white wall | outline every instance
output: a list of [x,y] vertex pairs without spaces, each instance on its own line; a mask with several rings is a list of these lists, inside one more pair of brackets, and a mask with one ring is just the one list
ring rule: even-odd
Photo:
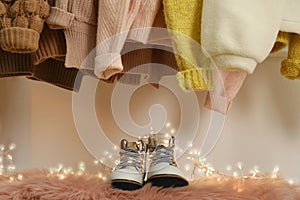
[[[270,172],[275,165],[279,165],[284,176],[288,178],[300,179],[300,160],[298,154],[300,147],[300,110],[299,106],[300,98],[300,81],[290,81],[281,76],[279,72],[281,59],[274,57],[267,60],[259,66],[253,75],[249,75],[245,83],[237,97],[226,119],[226,123],[220,140],[207,159],[218,169],[222,171],[229,164],[234,164],[239,161],[243,162],[247,169],[259,164],[262,170]],[[76,167],[77,163],[82,160],[88,163],[92,163],[92,158],[80,141],[75,128],[72,115],[72,93],[48,84],[29,80],[22,78],[15,78],[11,79],[0,79],[0,143],[6,143],[14,142],[18,145],[15,154],[17,169],[49,167],[62,163]],[[179,127],[180,117],[180,111],[178,102],[173,94],[165,88],[158,90],[150,86],[146,86],[136,92],[132,98],[130,104],[133,119],[139,124],[144,124],[148,122],[148,108],[154,103],[161,103],[168,112],[169,120],[175,127]],[[123,132],[115,125],[110,109],[110,97],[113,85],[102,84],[96,95],[96,106],[98,118],[107,136],[116,143],[123,137]],[[211,113],[201,106],[205,98],[205,93],[201,92],[197,94],[201,107],[200,133],[207,129],[209,118]],[[198,140],[197,145],[202,143]]]

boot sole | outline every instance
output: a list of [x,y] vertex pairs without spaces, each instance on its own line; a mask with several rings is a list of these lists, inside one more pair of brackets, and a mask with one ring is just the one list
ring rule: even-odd
[[114,188],[124,190],[130,191],[137,190],[141,188],[143,187],[141,186],[144,186],[139,183],[134,181],[126,180],[114,180],[111,182],[111,186]]
[[166,188],[175,187],[183,187],[188,185],[188,181],[179,176],[166,174],[162,174],[160,175],[156,175],[149,178],[146,183],[150,183],[153,186]]

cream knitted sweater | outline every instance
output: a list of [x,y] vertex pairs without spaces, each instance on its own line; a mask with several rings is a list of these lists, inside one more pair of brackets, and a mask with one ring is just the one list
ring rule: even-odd
[[203,0],[202,25],[202,29],[201,38],[203,47],[211,56],[217,67],[224,68],[230,68],[241,69],[251,74],[254,71],[257,64],[262,62],[269,54],[275,42],[278,31],[293,32],[300,33],[300,11],[299,13],[300,4],[300,0],[242,0]]

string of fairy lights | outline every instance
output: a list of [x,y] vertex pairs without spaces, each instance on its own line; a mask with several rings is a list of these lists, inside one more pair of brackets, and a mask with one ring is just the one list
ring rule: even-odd
[[[228,166],[227,168],[227,172],[223,173],[215,169],[207,160],[200,157],[200,152],[190,146],[189,150],[184,154],[186,159],[191,163],[187,163],[182,169],[188,174],[190,174],[190,181],[194,181],[203,177],[212,179],[221,184],[225,182],[234,182],[235,184],[234,189],[238,192],[243,191],[243,185],[248,179],[262,181],[277,180],[284,181],[293,185],[297,185],[300,183],[296,183],[291,180],[284,180],[279,173],[279,167],[275,166],[271,173],[265,173],[259,170],[259,167],[255,167],[246,173],[241,162],[237,162],[236,167]],[[46,170],[47,177],[54,177],[59,180],[63,180],[71,176],[82,177],[95,177],[102,181],[107,181],[112,170],[119,162],[119,158],[118,153],[119,149],[117,146],[113,146],[111,151],[103,151],[103,156],[98,160],[93,161],[97,169],[97,172],[90,173],[87,169],[85,162],[79,162],[76,169],[59,164],[55,167],[50,168]],[[11,182],[24,180],[24,175],[21,173],[16,173],[16,168],[12,154],[12,153],[16,148],[16,144],[11,144],[7,146],[0,145],[0,177],[6,177],[3,179]],[[175,131],[170,123],[166,123],[165,130],[166,134],[174,135]],[[146,137],[142,139],[148,139]]]
[[15,168],[15,166],[13,160],[13,156],[11,154],[12,151],[15,150],[16,146],[14,143],[11,143],[7,148],[3,145],[1,143],[0,148],[0,175],[8,175],[14,172]]
[[[225,182],[230,182],[234,181],[236,183],[233,189],[239,192],[243,192],[243,185],[248,179],[264,181],[273,180],[285,181],[289,184],[294,185],[297,184],[290,180],[287,181],[281,178],[279,174],[279,167],[276,166],[271,173],[264,173],[260,171],[258,167],[255,167],[247,173],[245,173],[241,162],[237,163],[236,170],[238,171],[233,171],[233,167],[227,167],[227,171],[232,173],[222,173],[217,170],[208,163],[206,159],[199,159],[199,152],[195,151],[189,151],[186,156],[187,160],[191,162],[193,167],[189,169],[185,169],[186,171],[190,171],[191,175],[190,181],[194,181],[198,179],[203,177],[210,178],[216,181],[221,184]],[[89,173],[84,162],[79,162],[76,170],[71,167],[67,167],[61,164],[55,167],[47,169],[47,177],[55,177],[59,180],[63,180],[71,176],[82,177],[93,177],[97,178],[102,181],[107,181],[112,169],[111,167],[107,166],[105,162],[109,160],[116,165],[120,162],[112,154],[108,152],[104,152],[106,158],[102,160],[96,160],[92,162],[98,167],[98,172],[94,173]],[[12,144],[7,147],[7,149],[4,145],[0,145],[0,164],[1,172],[0,176],[6,178],[5,180],[12,182],[19,182],[24,180],[24,175],[21,173],[16,173],[15,170],[16,168],[13,162],[13,156],[11,155],[12,151],[16,148],[16,144]]]

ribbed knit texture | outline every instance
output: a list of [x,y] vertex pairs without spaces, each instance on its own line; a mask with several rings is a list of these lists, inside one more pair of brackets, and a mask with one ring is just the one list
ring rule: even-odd
[[16,76],[31,75],[32,69],[32,63],[30,54],[17,54],[4,51],[0,49],[0,77],[9,77]]
[[93,69],[94,63],[94,56],[88,56],[96,46],[97,19],[98,7],[98,0],[56,0],[55,7],[51,7],[51,11],[50,15],[47,20],[47,22],[51,28],[55,28],[56,29],[60,28],[64,30],[65,38],[66,38],[67,50],[65,65],[66,67],[71,68]]
[[[120,53],[126,40],[130,27],[139,10],[140,5],[140,1],[129,0],[125,1],[105,0],[99,2],[98,26],[97,35],[97,55],[95,63],[95,73],[98,77],[102,78],[107,79],[115,73],[120,72],[123,70]],[[107,73],[103,74],[105,70]]]
[[49,58],[53,58],[64,61],[64,58],[66,54],[66,43],[63,31],[61,30],[50,30],[46,24],[40,36],[39,46],[38,50],[32,54],[33,58],[33,65],[37,65]]
[[95,73],[99,78],[107,79],[114,74],[122,71],[123,67],[120,54],[125,42],[128,37],[128,39],[146,43],[150,32],[143,29],[135,30],[128,36],[128,31],[132,28],[137,28],[152,27],[152,25],[159,8],[159,0],[148,0],[140,1],[130,0],[124,1],[104,0],[99,2],[98,28],[97,33],[97,56],[95,60]]
[[212,78],[212,73],[210,70],[198,68],[193,68],[195,69],[188,69],[181,71],[178,72],[177,76],[176,76],[179,83],[179,84],[183,90],[187,91],[192,90],[207,90],[212,89],[213,85]]
[[1,30],[0,32],[1,42],[1,48],[4,50],[15,53],[30,53],[36,51],[38,47],[38,43],[40,35],[39,33],[33,30],[17,27],[12,27],[10,28]]
[[289,33],[285,32],[282,32],[280,31],[277,36],[276,41],[272,49],[271,53],[274,53],[284,48],[288,45],[289,39]]
[[65,68],[64,66],[64,62],[55,60],[53,59],[47,59],[47,60],[38,65],[33,67],[33,75],[29,78],[42,81],[61,87],[70,90],[77,91],[79,90],[83,75],[80,71],[80,70],[73,68]]
[[38,49],[39,35],[42,31],[45,19],[48,17],[50,8],[48,4],[47,0],[17,0],[13,1],[0,1],[0,25],[1,23],[0,30],[1,28],[0,34],[1,48],[7,51],[19,53],[29,53],[34,52]]
[[[72,13],[70,13],[66,10],[68,10],[68,0],[63,1],[61,0],[56,0],[54,5],[51,5],[51,11],[50,15],[47,19],[47,23],[48,23],[51,29],[55,29],[68,28],[70,27],[75,17],[76,16]],[[56,3],[57,7],[54,7]]]
[[152,27],[157,14],[159,10],[161,4],[161,0],[142,0],[141,3],[140,8],[134,21],[131,27],[131,31],[130,31],[127,39],[139,42],[146,44],[148,41],[151,30],[150,28]]
[[282,61],[281,66],[281,74],[288,79],[292,80],[296,79],[300,79],[300,34],[290,33],[290,37],[288,49],[288,58]]
[[163,0],[166,22],[168,28],[175,32],[170,32],[170,36],[173,41],[175,56],[178,64],[179,72],[177,76],[181,87],[184,89],[203,90],[207,90],[212,88],[213,86],[211,81],[212,77],[210,69],[204,67],[201,62],[206,59],[202,54],[201,49],[199,52],[195,52],[195,45],[200,44],[201,13],[202,11],[202,0],[192,0],[188,1],[184,0]]

